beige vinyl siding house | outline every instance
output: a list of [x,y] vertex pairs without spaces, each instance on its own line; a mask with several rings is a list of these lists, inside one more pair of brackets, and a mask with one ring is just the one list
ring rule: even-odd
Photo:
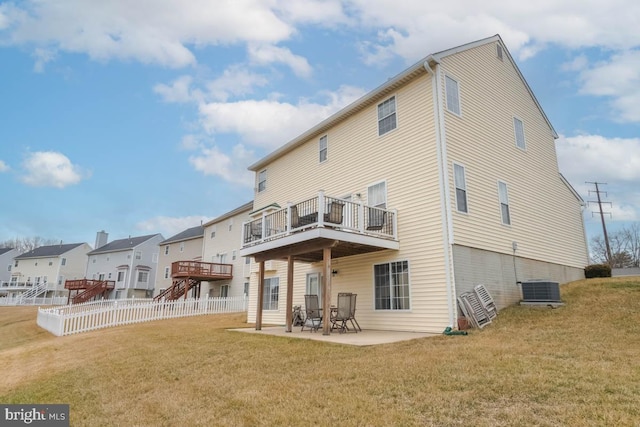
[[159,243],[159,253],[158,266],[155,284],[154,297],[161,292],[172,286],[172,263],[179,261],[201,261],[202,257],[204,236],[204,228],[201,224],[200,226],[192,227],[181,232]]
[[249,213],[253,207],[253,203],[249,202],[204,224],[204,238],[202,252],[202,262],[228,264],[232,266],[232,278],[228,279],[203,282],[201,286],[201,296],[220,297],[240,297],[248,293],[251,264],[247,264],[246,259],[239,254],[242,235],[242,225],[249,217]]
[[[587,257],[580,198],[558,172],[554,143],[555,133],[498,36],[429,56],[250,167],[257,174],[253,217],[244,227],[242,255],[255,257],[257,262],[271,263],[262,282],[259,273],[252,273],[248,320],[255,323],[284,324],[291,305],[304,305],[304,293],[319,292],[326,311],[341,291],[357,293],[357,320],[364,329],[441,332],[447,326],[455,325],[458,312],[455,296],[477,283],[485,283],[499,298],[500,308],[517,300],[517,280],[543,278],[565,282],[581,276]],[[333,204],[344,204],[339,221],[325,214]],[[382,214],[384,229],[374,225],[376,214]],[[502,62],[496,55],[497,44],[504,48]],[[306,226],[295,225],[302,216],[311,222]],[[261,283],[265,290],[260,298],[267,308],[259,309]],[[523,122],[516,133],[514,117]],[[288,268],[293,268],[293,280],[289,280]],[[308,213],[309,206],[316,206],[317,212]],[[518,242],[515,259],[512,244]],[[279,285],[274,296],[273,279]],[[318,279],[320,291],[313,287]]]
[[69,291],[64,288],[65,281],[83,278],[87,265],[88,253],[92,248],[86,243],[72,243],[46,246],[42,246],[31,251],[15,257],[11,275],[11,280],[17,283],[31,283],[35,286],[46,283],[46,289],[42,296],[48,297],[61,296],[67,296]]

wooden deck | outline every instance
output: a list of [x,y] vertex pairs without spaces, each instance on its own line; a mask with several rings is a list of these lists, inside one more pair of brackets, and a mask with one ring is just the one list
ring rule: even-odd
[[193,261],[179,261],[172,263],[171,278],[191,278],[204,281],[215,280],[231,280],[233,277],[233,265],[231,264],[212,263]]

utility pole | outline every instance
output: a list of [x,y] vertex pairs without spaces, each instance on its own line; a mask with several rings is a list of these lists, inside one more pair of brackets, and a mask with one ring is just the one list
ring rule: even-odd
[[[602,202],[600,194],[603,193],[599,188],[599,185],[607,185],[607,183],[591,182],[586,182],[587,184],[591,184],[595,185],[595,191],[589,189],[589,194],[595,192],[597,196],[597,201],[602,224],[605,243],[606,247],[607,255],[607,263],[611,266],[613,260],[610,247],[609,242],[604,216],[606,214],[611,215],[611,212],[603,212],[602,205],[603,203],[607,204],[612,205],[611,202]],[[595,203],[595,201],[589,201],[586,203]],[[606,197],[606,192],[604,192],[604,193]]]

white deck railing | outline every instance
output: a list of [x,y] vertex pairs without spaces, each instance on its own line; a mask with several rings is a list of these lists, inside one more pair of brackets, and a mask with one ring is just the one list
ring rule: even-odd
[[150,299],[106,300],[69,306],[43,309],[38,308],[37,324],[44,329],[55,335],[60,336],[89,331],[109,327],[155,320],[211,314],[241,312],[247,310],[247,297],[229,297],[221,298],[183,299],[172,301],[154,301]]

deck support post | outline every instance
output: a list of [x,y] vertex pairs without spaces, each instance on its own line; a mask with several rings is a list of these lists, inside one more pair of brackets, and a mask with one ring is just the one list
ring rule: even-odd
[[322,277],[323,295],[322,311],[323,313],[323,335],[329,335],[331,326],[330,321],[331,288],[332,275],[331,258],[331,254],[332,250],[330,246],[323,248],[323,256],[324,272]]
[[290,255],[287,259],[288,264],[287,275],[287,284],[286,307],[286,332],[292,332],[292,327],[293,295],[293,284],[294,262],[294,258]]
[[264,285],[265,261],[261,260],[259,263],[258,280],[258,286],[257,305],[255,330],[261,330],[262,326],[263,303]]

